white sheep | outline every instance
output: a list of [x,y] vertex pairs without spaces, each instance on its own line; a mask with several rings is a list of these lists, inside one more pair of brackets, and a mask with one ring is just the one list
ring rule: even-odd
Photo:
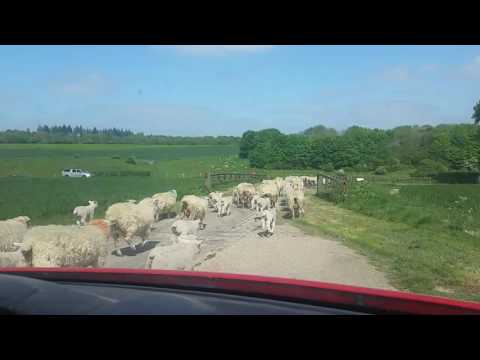
[[218,208],[219,202],[221,199],[223,195],[223,193],[221,192],[212,192],[208,195],[208,199],[209,207],[215,208],[213,209],[218,212]]
[[205,226],[204,220],[206,216],[208,207],[208,201],[204,199],[194,195],[187,195],[182,198],[181,203],[182,205],[181,210],[181,214],[180,218],[183,219],[195,220],[199,219],[201,228],[204,228]]
[[[134,251],[136,247],[132,240],[136,235],[142,239],[142,244],[145,244],[150,233],[154,219],[154,214],[153,201],[146,201],[141,204],[134,204],[126,202],[113,204],[107,209],[105,217],[112,224],[112,236],[116,247],[117,247],[119,239],[123,239]],[[117,248],[117,254],[121,256],[121,250]]]
[[251,200],[253,196],[257,193],[254,185],[249,183],[239,183],[236,188],[236,193],[237,194],[233,195],[237,197],[237,206],[247,207],[251,204]]
[[195,239],[200,228],[200,219],[196,220],[177,220],[171,225],[171,229],[172,233],[176,236],[177,241],[181,241],[188,237],[188,235],[193,235]]
[[262,228],[264,232],[269,233],[273,235],[276,223],[276,208],[272,208],[267,210],[263,210],[260,216],[256,217],[255,220],[260,219],[262,222]]
[[26,232],[27,232],[30,220],[30,218],[26,216],[20,216],[15,218],[2,221],[0,221],[0,252],[7,252],[16,250],[19,247],[14,244],[16,243],[21,243]]
[[299,217],[300,215],[304,215],[304,195],[303,191],[299,190],[295,190],[289,189],[287,192],[286,197],[287,195],[287,201],[288,205],[292,218]]
[[256,204],[256,208],[257,212],[261,212],[265,210],[270,209],[271,205],[271,202],[269,198],[267,197],[261,197],[257,199]]
[[191,242],[180,242],[167,246],[158,246],[151,250],[148,256],[145,267],[146,269],[179,270],[193,270],[195,256],[200,252],[198,244]]
[[89,205],[85,206],[78,206],[74,208],[73,213],[75,215],[80,218],[80,221],[76,221],[77,225],[85,225],[87,221],[87,217],[89,221],[93,219],[95,209],[98,205],[97,201],[90,200],[88,201]]
[[17,251],[0,252],[0,268],[7,267],[27,267],[28,265],[23,254],[20,249],[19,247]]
[[230,215],[231,211],[232,201],[233,203],[233,197],[231,196],[225,196],[227,197],[222,197],[219,202],[218,212],[218,216],[220,217],[223,216]]
[[177,198],[177,193],[175,189],[174,189],[167,192],[154,194],[151,199],[157,200],[157,210],[155,218],[155,221],[158,221],[162,215],[168,214],[171,209],[175,206]]
[[256,210],[257,206],[257,201],[260,197],[260,195],[256,194],[254,195],[253,195],[251,200],[250,209],[255,210]]
[[257,193],[262,197],[267,197],[270,199],[272,208],[273,207],[275,207],[278,200],[278,189],[275,183],[276,182],[271,182],[267,183],[263,183],[258,186]]
[[102,267],[107,256],[111,238],[110,227],[109,221],[100,220],[94,220],[85,226],[73,225],[51,225],[34,227],[28,230],[20,247],[20,250],[23,255],[28,266],[39,267]]

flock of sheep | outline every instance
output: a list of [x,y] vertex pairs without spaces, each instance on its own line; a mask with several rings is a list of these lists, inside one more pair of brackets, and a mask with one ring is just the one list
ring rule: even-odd
[[[113,204],[107,209],[104,219],[93,219],[98,203],[90,200],[87,205],[75,207],[72,214],[77,217],[76,225],[52,225],[29,227],[30,218],[23,216],[8,220],[0,221],[0,267],[103,267],[109,251],[114,250],[118,256],[123,256],[119,243],[121,239],[134,250],[139,246],[144,246],[148,239],[154,224],[172,212],[177,205],[177,191],[171,190],[167,192],[155,194],[138,202],[134,200]],[[273,234],[275,227],[278,200],[281,196],[285,197],[287,205],[293,218],[304,214],[304,186],[315,185],[317,178],[290,176],[283,179],[265,180],[256,186],[248,183],[241,183],[235,187],[231,196],[225,196],[220,192],[213,192],[204,197],[185,195],[180,202],[180,212],[170,228],[175,240],[172,246],[154,247],[148,257],[146,268],[165,268],[184,269],[184,264],[199,252],[200,241],[196,237],[198,231],[206,227],[205,220],[208,209],[215,211],[219,217],[230,215],[232,206],[249,208],[258,212],[257,220],[261,220],[264,233]],[[135,243],[135,239],[140,239],[140,243]]]

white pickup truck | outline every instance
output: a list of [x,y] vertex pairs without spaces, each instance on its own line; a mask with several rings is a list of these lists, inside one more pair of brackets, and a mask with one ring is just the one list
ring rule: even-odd
[[90,172],[79,169],[66,169],[62,171],[62,176],[67,177],[78,177],[89,178],[92,176]]

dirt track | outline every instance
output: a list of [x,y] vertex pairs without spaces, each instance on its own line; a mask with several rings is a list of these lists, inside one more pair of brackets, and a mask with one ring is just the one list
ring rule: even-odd
[[[207,227],[199,232],[198,239],[202,241],[200,254],[192,262],[195,270],[202,271],[236,273],[283,277],[330,282],[376,288],[393,289],[383,275],[372,267],[363,256],[357,254],[337,241],[308,235],[288,222],[277,223],[274,236],[264,238],[258,234],[262,231],[260,222],[253,221],[257,213],[248,209],[233,208],[230,216],[218,218],[216,213],[209,211],[206,220]],[[144,268],[150,250],[156,246],[169,246],[172,242],[170,226],[175,219],[165,219],[156,224],[149,241],[144,248],[140,248],[135,252],[128,248],[123,248],[124,256],[110,255],[107,259],[106,267]],[[279,217],[284,213],[278,211]]]

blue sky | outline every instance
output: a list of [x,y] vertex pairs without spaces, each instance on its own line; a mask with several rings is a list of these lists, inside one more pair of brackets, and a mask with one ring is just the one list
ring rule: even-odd
[[91,127],[118,127],[155,134],[178,135],[239,135],[247,129],[277,128],[287,133],[300,131],[310,126],[321,124],[341,130],[353,125],[386,128],[407,124],[430,124],[471,122],[472,107],[480,98],[480,46],[320,46],[216,45],[212,46],[0,46],[0,128],[34,129],[39,124],[67,124]]

